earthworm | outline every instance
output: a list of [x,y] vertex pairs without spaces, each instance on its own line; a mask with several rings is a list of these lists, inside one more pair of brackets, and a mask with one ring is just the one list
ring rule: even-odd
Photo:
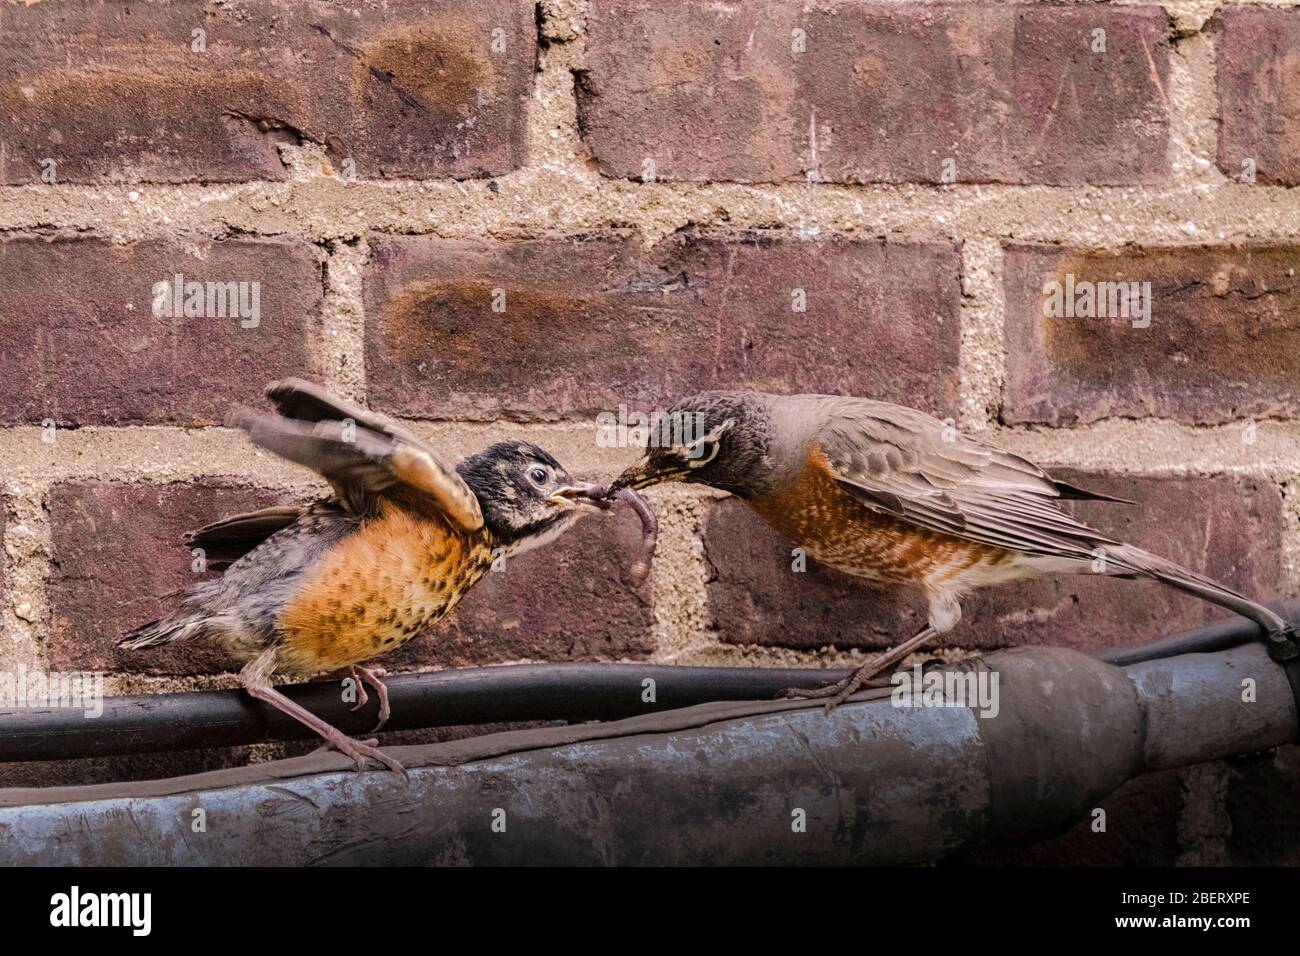
[[624,487],[615,492],[614,497],[626,501],[640,519],[642,527],[642,554],[631,567],[630,571],[633,582],[640,585],[649,574],[651,560],[655,552],[658,532],[657,519],[654,512],[642,498],[631,487]]

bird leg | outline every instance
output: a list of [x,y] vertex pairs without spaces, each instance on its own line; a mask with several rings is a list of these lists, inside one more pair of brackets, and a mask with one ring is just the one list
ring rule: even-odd
[[815,699],[828,698],[825,706],[828,713],[835,709],[872,677],[911,654],[937,635],[936,629],[928,625],[914,636],[901,644],[869,660],[848,677],[834,684],[812,689],[796,688],[787,689],[780,696],[787,699]]
[[387,722],[391,714],[388,689],[380,679],[388,674],[384,668],[368,668],[356,665],[349,669],[360,691],[358,705],[351,710],[358,710],[368,701],[368,697],[361,682],[368,684],[375,690],[379,700],[379,719],[377,724],[370,733],[377,733]]
[[392,770],[405,775],[405,770],[399,762],[385,754],[370,742],[359,741],[349,737],[341,731],[276,690],[269,682],[269,675],[274,666],[273,650],[269,650],[250,662],[241,672],[241,679],[250,696],[267,703],[297,720],[322,737],[326,744],[354,760],[358,771],[365,771],[366,759],[371,758]]

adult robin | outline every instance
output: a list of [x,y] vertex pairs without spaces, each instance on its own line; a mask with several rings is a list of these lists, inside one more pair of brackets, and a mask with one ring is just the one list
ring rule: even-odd
[[1119,542],[1078,521],[1057,506],[1061,499],[1124,501],[1059,482],[1027,459],[963,435],[931,416],[906,407],[852,397],[770,394],[729,391],[697,394],[678,402],[652,431],[645,458],[614,480],[610,492],[676,480],[710,486],[740,498],[778,532],[821,562],[868,581],[917,586],[929,600],[928,623],[918,634],[871,660],[839,684],[813,690],[792,690],[788,696],[827,698],[828,710],[841,703],[868,679],[957,624],[961,615],[960,599],[974,588],[1047,573],[1092,573],[1152,579],[1239,613],[1263,627],[1271,655],[1280,660],[1300,656],[1292,626],[1271,610],[1218,583],[1132,545]]
[[363,769],[369,757],[400,773],[402,766],[368,741],[355,740],[278,692],[271,684],[272,676],[303,677],[348,669],[361,692],[357,707],[366,704],[365,684],[375,689],[380,701],[379,730],[390,716],[383,669],[362,667],[360,663],[404,644],[432,622],[446,615],[499,558],[514,556],[556,538],[573,524],[585,508],[604,509],[603,487],[573,480],[554,458],[536,445],[521,441],[495,444],[451,469],[409,430],[389,418],[327,394],[308,382],[290,379],[271,384],[265,392],[280,414],[243,413],[235,421],[257,445],[316,471],[332,485],[333,495],[301,508],[277,507],[231,517],[186,536],[188,545],[205,551],[215,569],[228,565],[223,576],[189,586],[176,614],[142,626],[119,638],[118,645],[132,650],[188,640],[217,640],[245,664],[239,675],[248,692],[302,722]]

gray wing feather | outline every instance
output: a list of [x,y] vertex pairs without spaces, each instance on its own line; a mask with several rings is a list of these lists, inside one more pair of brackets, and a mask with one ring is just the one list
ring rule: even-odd
[[370,431],[389,436],[429,451],[426,445],[415,435],[395,420],[381,413],[370,410],[348,400],[332,395],[313,383],[299,378],[286,378],[272,383],[265,388],[266,396],[284,417],[309,422],[350,420]]
[[309,467],[328,480],[345,509],[360,514],[371,512],[378,496],[395,497],[427,511],[438,512],[464,531],[474,531],[483,526],[483,517],[476,497],[453,467],[442,461],[416,436],[390,418],[329,395],[309,383],[291,379],[271,384],[266,393],[285,415],[244,413],[234,423],[246,431],[256,444],[291,461]]

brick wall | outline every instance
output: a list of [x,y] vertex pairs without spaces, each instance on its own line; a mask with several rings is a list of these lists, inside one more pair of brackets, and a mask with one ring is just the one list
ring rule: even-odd
[[[464,455],[508,434],[536,439],[576,472],[609,476],[634,454],[595,446],[593,415],[621,404],[656,408],[683,391],[722,385],[849,392],[912,404],[1144,506],[1078,506],[1092,522],[1255,594],[1296,593],[1300,579],[1300,197],[1300,8],[1193,0],[1114,4],[592,0],[154,3],[6,2],[0,5],[0,464],[4,499],[0,666],[108,670],[113,693],[232,685],[231,662],[202,647],[125,657],[111,638],[166,606],[158,596],[194,578],[177,533],[251,504],[295,499],[316,488],[309,476],[256,452],[220,422],[272,377],[303,374],[404,419],[449,453]],[[920,609],[909,596],[858,588],[822,569],[795,580],[784,546],[737,504],[704,492],[655,490],[664,530],[651,584],[605,583],[609,568],[626,568],[636,535],[629,516],[591,525],[476,589],[455,616],[394,657],[400,669],[540,659],[828,665],[854,662],[914,627]],[[1143,778],[1110,799],[1107,836],[1081,830],[1030,850],[982,855],[980,862],[1300,862],[1295,747],[1275,753]],[[1214,618],[1216,611],[1152,585],[1079,579],[1015,586],[971,599],[949,651],[1052,641],[1088,649]],[[177,773],[283,753],[268,745],[227,752],[0,767],[0,784],[87,781]],[[1067,273],[1080,281],[1150,283],[1150,321],[1046,318],[1040,290]],[[153,317],[153,285],[179,273],[192,280],[260,283],[259,320]]]

